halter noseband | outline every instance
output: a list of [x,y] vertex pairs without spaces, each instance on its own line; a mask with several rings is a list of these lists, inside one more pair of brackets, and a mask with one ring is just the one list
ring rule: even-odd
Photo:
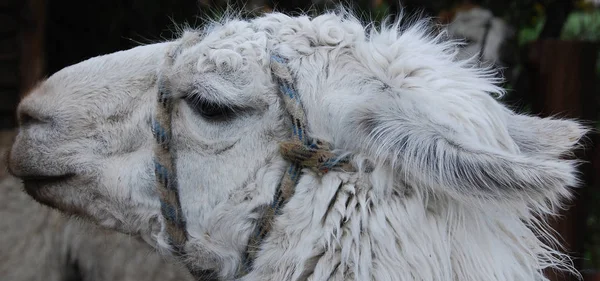
[[[272,228],[276,216],[280,214],[283,207],[293,195],[297,184],[304,168],[312,169],[319,175],[323,175],[333,168],[340,168],[349,172],[354,170],[347,158],[339,156],[331,151],[331,146],[326,142],[314,139],[307,135],[307,119],[300,98],[294,87],[293,77],[285,59],[278,56],[271,56],[271,68],[274,78],[278,85],[286,110],[291,118],[292,140],[280,143],[280,152],[284,159],[291,163],[276,190],[272,203],[268,206],[256,225],[256,229],[251,235],[237,275],[240,277],[250,272],[261,244]],[[158,102],[156,110],[156,115],[152,123],[152,131],[156,141],[154,149],[155,156],[154,161],[156,181],[161,203],[161,213],[163,218],[168,241],[177,256],[185,256],[184,246],[188,238],[186,230],[186,222],[179,199],[174,151],[172,144],[172,121],[171,114],[174,100],[171,95],[169,81],[160,75],[158,82]],[[196,279],[200,280],[207,277],[210,273],[196,270],[192,264],[186,264]]]

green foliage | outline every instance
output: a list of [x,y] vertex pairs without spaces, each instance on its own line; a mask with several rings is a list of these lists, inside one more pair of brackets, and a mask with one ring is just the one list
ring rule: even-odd
[[518,30],[518,45],[521,46],[521,47],[538,39],[539,36],[545,23],[545,17],[540,17],[534,24],[530,26],[526,26]]
[[577,11],[570,14],[562,30],[561,39],[566,40],[573,40],[596,41],[600,41],[600,10],[595,10],[589,11]]

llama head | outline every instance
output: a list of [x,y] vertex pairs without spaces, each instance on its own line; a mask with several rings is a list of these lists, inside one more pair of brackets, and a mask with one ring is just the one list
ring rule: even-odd
[[481,57],[483,61],[496,64],[506,63],[506,57],[505,55],[508,51],[507,41],[514,36],[514,30],[502,19],[494,16],[489,10],[477,7],[464,11],[457,12],[455,18],[448,26],[448,33],[452,36],[458,38],[465,39],[469,42],[462,48],[459,57],[466,59],[467,58],[478,55],[482,52]]
[[[585,132],[584,128],[574,121],[545,119],[514,114],[491,97],[501,94],[491,70],[474,67],[471,61],[457,60],[457,44],[440,35],[430,35],[425,21],[405,27],[396,24],[370,31],[347,13],[329,13],[314,18],[289,16],[274,13],[249,21],[233,19],[214,24],[200,31],[189,31],[176,41],[150,45],[91,59],[60,71],[42,83],[18,106],[21,127],[9,158],[11,173],[24,179],[27,192],[37,200],[66,212],[86,217],[104,226],[128,233],[140,234],[160,247],[167,248],[161,228],[160,204],[155,185],[151,123],[156,110],[155,101],[159,87],[168,87],[174,101],[172,146],[174,150],[181,203],[187,222],[189,256],[201,269],[219,269],[222,276],[230,276],[238,262],[261,206],[269,204],[286,166],[278,151],[278,142],[290,138],[289,117],[285,112],[271,65],[272,54],[286,59],[306,113],[310,135],[331,143],[336,150],[351,155],[355,166],[362,167],[365,159],[390,180],[386,193],[401,185],[423,195],[441,197],[470,204],[513,204],[547,212],[548,202],[555,204],[569,194],[568,187],[576,184],[574,163],[560,158],[571,150]],[[307,170],[306,177],[319,178]]]

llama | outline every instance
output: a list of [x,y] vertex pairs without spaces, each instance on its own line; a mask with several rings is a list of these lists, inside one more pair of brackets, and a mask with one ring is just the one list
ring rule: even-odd
[[200,280],[519,280],[547,280],[541,272],[548,267],[573,271],[568,255],[562,254],[544,221],[570,198],[571,188],[577,186],[576,160],[567,159],[588,129],[573,120],[527,116],[513,112],[494,99],[503,93],[494,69],[478,66],[477,58],[457,59],[459,43],[431,31],[428,20],[388,23],[378,28],[363,24],[348,12],[338,11],[311,17],[269,13],[250,20],[229,17],[197,30],[188,30],[178,39],[93,58],[61,70],[39,85],[18,107],[21,127],[9,155],[9,171],[24,181],[26,192],[39,202],[121,232],[149,237],[148,242],[166,255],[175,255]]
[[[170,264],[150,249],[147,244],[122,234],[112,231],[101,231],[88,223],[69,220],[62,214],[38,203],[22,192],[23,185],[18,179],[0,174],[0,230],[0,276],[6,281],[33,281],[37,280],[52,281],[77,280],[100,281],[136,281],[140,280],[173,281],[193,280],[186,270]],[[0,155],[4,155],[10,146],[2,141],[13,133],[0,131]],[[0,164],[0,173],[7,168]]]
[[489,10],[478,7],[474,7],[467,10],[462,10],[457,12],[453,19],[448,25],[448,32],[450,36],[467,40],[466,45],[462,47],[458,58],[467,59],[478,54],[481,61],[487,64],[495,64],[504,66],[506,64],[505,57],[501,56],[507,51],[506,41],[515,35],[513,29],[502,19],[494,16]]

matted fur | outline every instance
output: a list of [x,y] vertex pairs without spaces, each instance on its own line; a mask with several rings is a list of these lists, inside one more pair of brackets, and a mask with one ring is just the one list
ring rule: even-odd
[[[156,246],[166,254],[170,251],[160,227],[159,204],[153,180],[150,119],[154,110],[157,70],[174,86],[173,94],[180,98],[173,111],[173,139],[182,207],[188,222],[187,261],[201,269],[214,271],[221,280],[233,280],[249,237],[264,205],[269,204],[286,165],[276,149],[279,142],[289,137],[289,125],[268,64],[272,53],[288,59],[308,120],[310,135],[331,143],[339,152],[350,154],[361,173],[330,172],[322,178],[307,170],[259,251],[253,271],[239,280],[545,280],[541,271],[548,267],[572,270],[569,258],[559,252],[543,219],[555,212],[570,195],[570,188],[577,185],[575,162],[560,158],[571,151],[587,130],[572,120],[544,119],[515,114],[493,98],[503,94],[493,69],[478,67],[474,59],[460,60],[457,56],[459,44],[429,30],[429,21],[415,21],[407,25],[394,23],[368,28],[344,10],[312,17],[272,13],[250,20],[228,18],[197,31],[187,31],[176,41],[144,46],[82,62],[54,74],[20,104],[19,112],[28,116],[12,150],[11,169],[18,176],[75,174],[62,182],[30,184],[27,190],[37,200],[121,231],[156,237]],[[209,120],[194,110],[207,102],[235,109],[227,120]],[[162,67],[161,59],[174,59],[172,66]]]

